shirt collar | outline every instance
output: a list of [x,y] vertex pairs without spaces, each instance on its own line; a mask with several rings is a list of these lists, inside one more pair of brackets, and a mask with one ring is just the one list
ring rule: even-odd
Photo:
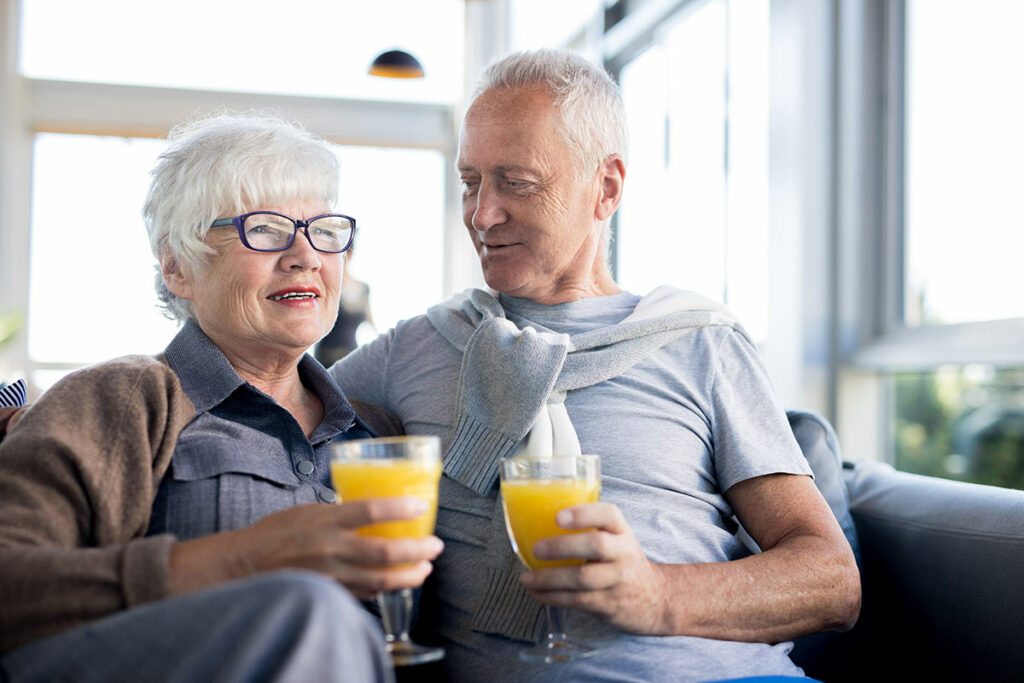
[[222,402],[240,386],[246,384],[236,372],[222,352],[207,336],[195,321],[189,319],[164,351],[168,364],[178,377],[183,389],[195,406],[197,412],[205,412]]
[[[189,319],[167,347],[164,354],[170,367],[178,377],[182,388],[193,403],[197,412],[206,412],[223,402],[240,387],[245,387],[254,392],[263,393],[241,378],[221,351],[202,330],[196,322]],[[322,400],[325,416],[309,440],[314,444],[348,430],[356,419],[355,413],[335,380],[320,363],[305,353],[298,363],[298,371],[302,381]]]
[[313,444],[332,438],[336,435],[347,430],[356,422],[365,428],[332,375],[326,370],[322,364],[307,353],[299,360],[298,371],[303,381],[322,401],[324,409],[324,419],[309,438]]

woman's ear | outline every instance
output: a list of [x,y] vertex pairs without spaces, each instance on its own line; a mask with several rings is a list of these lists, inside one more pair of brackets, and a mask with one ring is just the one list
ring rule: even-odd
[[168,289],[176,296],[181,299],[192,300],[192,279],[190,275],[177,260],[174,256],[166,254],[160,257],[161,272]]

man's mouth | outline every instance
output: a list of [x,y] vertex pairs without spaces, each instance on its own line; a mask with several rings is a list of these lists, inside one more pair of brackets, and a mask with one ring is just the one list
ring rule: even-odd
[[500,243],[491,243],[481,242],[482,246],[487,249],[490,250],[506,248],[512,246],[514,246],[519,243],[514,242]]

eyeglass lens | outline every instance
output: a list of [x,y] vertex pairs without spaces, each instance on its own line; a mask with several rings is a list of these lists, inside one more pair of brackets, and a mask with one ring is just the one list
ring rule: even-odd
[[[281,250],[287,247],[296,231],[294,222],[285,217],[272,214],[257,213],[246,217],[243,227],[246,239],[251,249],[272,251]],[[352,222],[346,217],[339,215],[328,215],[312,220],[308,226],[308,234],[313,247],[323,252],[339,252],[344,250],[349,244],[353,229]]]

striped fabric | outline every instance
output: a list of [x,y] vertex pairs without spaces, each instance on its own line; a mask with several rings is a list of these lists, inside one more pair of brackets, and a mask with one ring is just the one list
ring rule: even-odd
[[6,384],[0,383],[0,406],[17,407],[25,405],[27,400],[26,388],[24,380],[20,379],[11,384]]

